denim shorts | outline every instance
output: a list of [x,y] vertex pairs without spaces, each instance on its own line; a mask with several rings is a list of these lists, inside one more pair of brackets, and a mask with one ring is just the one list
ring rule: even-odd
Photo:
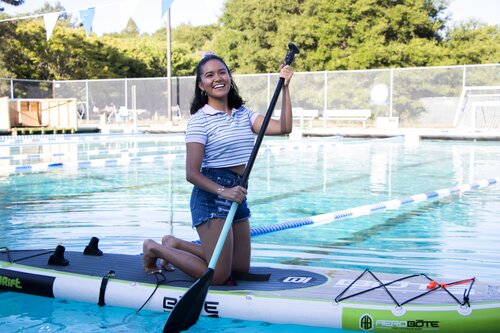
[[[229,212],[232,202],[223,198],[222,196],[205,191],[195,186],[193,187],[190,202],[190,207],[192,218],[192,226],[196,227],[212,219],[226,218]],[[242,177],[239,174],[227,169],[207,168],[202,168],[202,174],[214,182],[227,188],[233,187],[239,185]],[[239,204],[233,220],[233,222],[238,222],[243,221],[249,218],[251,214],[245,197],[243,203]]]

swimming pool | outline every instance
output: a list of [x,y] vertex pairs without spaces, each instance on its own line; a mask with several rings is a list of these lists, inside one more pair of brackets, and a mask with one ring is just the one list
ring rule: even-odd
[[[182,135],[77,135],[73,136],[51,136],[0,140],[0,245],[13,249],[30,248],[54,248],[58,243],[76,251],[85,246],[92,235],[100,238],[100,247],[108,252],[137,254],[141,252],[142,239],[159,238],[167,232],[191,241],[197,239],[196,232],[190,228],[189,198],[191,187],[184,179],[184,147]],[[438,141],[404,142],[403,138],[359,140],[350,140],[339,138],[291,140],[281,138],[265,140],[251,175],[249,200],[254,228],[382,202],[499,176],[500,144],[493,142]],[[375,272],[424,273],[432,276],[500,280],[500,252],[497,245],[500,239],[500,186],[495,185],[444,198],[405,205],[393,210],[382,210],[354,218],[347,218],[318,226],[306,226],[253,236],[252,261],[254,265],[274,264],[361,269],[369,268]],[[127,324],[114,326],[130,313],[130,309],[111,309],[3,292],[0,323],[11,330],[48,331],[102,330],[111,331],[159,331],[167,316],[148,313],[127,319]],[[207,319],[201,323],[222,331],[275,332],[292,330],[285,325]],[[293,327],[295,331],[317,329]],[[194,330],[205,330],[197,325]]]

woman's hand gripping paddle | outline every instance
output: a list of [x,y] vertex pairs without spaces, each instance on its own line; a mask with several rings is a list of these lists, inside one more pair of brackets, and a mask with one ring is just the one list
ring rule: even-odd
[[[177,332],[188,329],[197,322],[204,304],[207,293],[214,274],[215,267],[233,221],[239,203],[233,202],[227,217],[205,274],[192,285],[177,303],[170,314],[162,332]],[[284,78],[280,78],[269,106],[251,154],[240,183],[240,186],[246,187],[249,176],[265,133],[284,82]],[[291,65],[294,59],[295,54],[299,54],[299,48],[291,42],[288,44],[289,50],[285,58],[285,65]]]

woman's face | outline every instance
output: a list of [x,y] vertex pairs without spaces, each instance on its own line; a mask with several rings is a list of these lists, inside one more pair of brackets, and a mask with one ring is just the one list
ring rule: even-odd
[[199,87],[201,90],[206,92],[209,98],[216,98],[218,99],[227,97],[230,90],[231,83],[231,79],[228,70],[224,64],[217,59],[210,60],[202,66],[202,72],[200,78]]

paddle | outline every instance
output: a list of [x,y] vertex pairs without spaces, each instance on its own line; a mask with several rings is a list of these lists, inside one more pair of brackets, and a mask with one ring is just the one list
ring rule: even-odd
[[[208,289],[213,277],[214,270],[233,221],[239,203],[233,202],[227,217],[205,274],[192,285],[177,303],[168,318],[163,330],[164,333],[171,332],[178,332],[187,329],[197,322],[204,304]],[[249,175],[253,166],[267,127],[271,118],[274,108],[284,83],[284,78],[280,78],[267,111],[261,128],[258,134],[256,141],[240,182],[240,186],[246,187]],[[298,47],[294,44],[290,42],[288,45],[289,50],[285,58],[285,65],[291,65],[294,59],[295,54],[299,53]]]

